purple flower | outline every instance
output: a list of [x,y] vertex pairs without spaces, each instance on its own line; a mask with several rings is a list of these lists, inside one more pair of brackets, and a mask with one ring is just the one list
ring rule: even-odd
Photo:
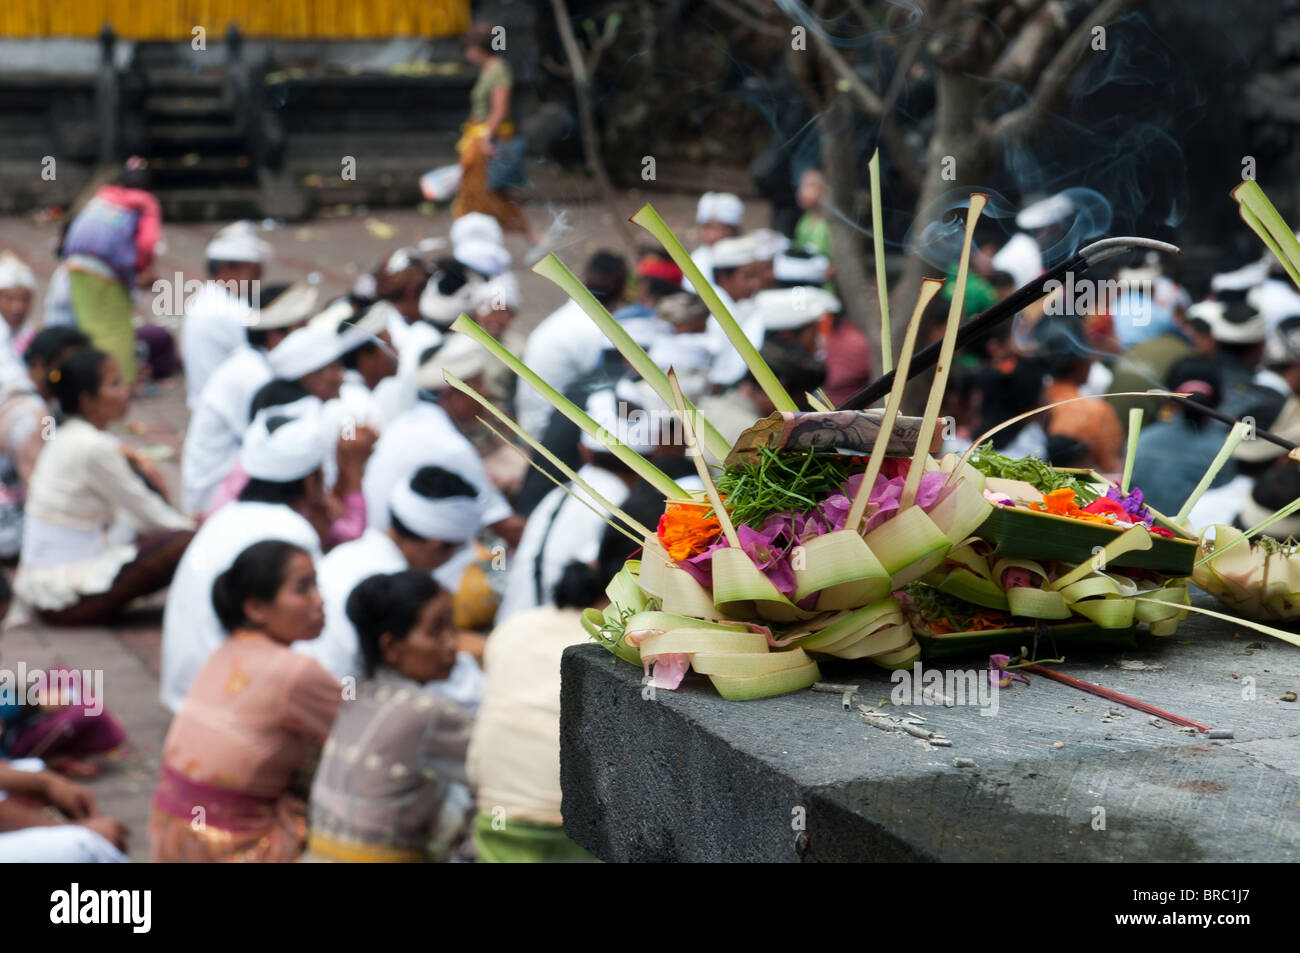
[[1153,516],[1145,506],[1143,492],[1138,488],[1134,487],[1126,497],[1118,487],[1111,487],[1107,489],[1106,497],[1119,503],[1129,516],[1131,522],[1142,522],[1149,526],[1153,525]]
[[757,567],[775,586],[783,595],[788,596],[794,592],[796,587],[794,573],[787,559],[787,548],[780,545],[778,537],[785,533],[780,528],[774,533],[756,531],[750,527],[741,525],[736,528],[737,537],[743,549]]
[[696,581],[706,588],[712,588],[712,575],[711,562],[714,551],[728,546],[724,537],[720,536],[702,552],[675,564],[684,570]]
[[991,684],[995,685],[1001,688],[1009,687],[1013,680],[1029,684],[1028,677],[1018,672],[1006,669],[1010,662],[1010,657],[1005,654],[994,654],[989,657],[989,676]]

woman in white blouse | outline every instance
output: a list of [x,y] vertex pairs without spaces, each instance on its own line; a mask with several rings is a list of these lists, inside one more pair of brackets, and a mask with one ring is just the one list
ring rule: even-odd
[[[66,417],[41,452],[29,483],[21,556],[13,587],[16,594],[39,612],[46,623],[84,627],[105,623],[132,600],[167,586],[194,531],[194,522],[170,506],[161,494],[163,483],[150,463],[123,446],[105,428],[126,415],[129,391],[115,357],[89,347],[75,352],[50,373],[50,388]],[[128,523],[134,542],[122,542],[121,521]]]

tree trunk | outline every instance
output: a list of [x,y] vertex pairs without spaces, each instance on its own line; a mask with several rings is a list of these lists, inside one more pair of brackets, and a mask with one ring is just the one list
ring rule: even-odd
[[865,161],[855,153],[852,135],[854,111],[846,95],[840,91],[818,118],[820,153],[828,190],[827,202],[836,282],[845,313],[868,337],[874,355],[879,353],[879,315],[875,283],[867,269],[869,254],[861,232],[856,225],[859,215],[859,198]]
[[[922,190],[917,203],[917,223],[945,193],[981,181],[988,161],[986,145],[979,128],[981,91],[979,81],[961,73],[939,70],[936,75],[936,126],[929,143]],[[919,291],[921,278],[943,275],[918,255],[908,253],[902,275],[890,292],[890,309],[894,343],[901,342]],[[917,383],[909,390],[904,402],[905,412],[919,413],[925,403],[930,373],[917,377]],[[950,169],[954,178],[944,179],[945,172]],[[918,349],[927,342],[918,339]]]

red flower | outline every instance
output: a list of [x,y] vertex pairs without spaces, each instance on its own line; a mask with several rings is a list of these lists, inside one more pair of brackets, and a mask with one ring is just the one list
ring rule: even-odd
[[1171,531],[1163,527],[1153,526],[1150,530],[1150,534],[1168,538],[1175,538],[1175,534]]
[[1132,519],[1120,503],[1107,497],[1099,497],[1082,508],[1084,511],[1098,515],[1104,515],[1113,516],[1126,522]]

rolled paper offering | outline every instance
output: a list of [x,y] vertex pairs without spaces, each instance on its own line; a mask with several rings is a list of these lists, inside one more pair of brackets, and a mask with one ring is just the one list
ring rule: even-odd
[[[872,452],[884,412],[880,410],[852,411],[774,413],[743,432],[734,445],[725,462],[728,467],[741,463],[758,463],[760,449],[765,447],[793,452],[812,450],[866,456]],[[900,416],[896,420],[886,453],[890,456],[909,457],[914,453],[921,428],[921,418]],[[929,451],[938,452],[942,442],[942,435],[936,435]]]

